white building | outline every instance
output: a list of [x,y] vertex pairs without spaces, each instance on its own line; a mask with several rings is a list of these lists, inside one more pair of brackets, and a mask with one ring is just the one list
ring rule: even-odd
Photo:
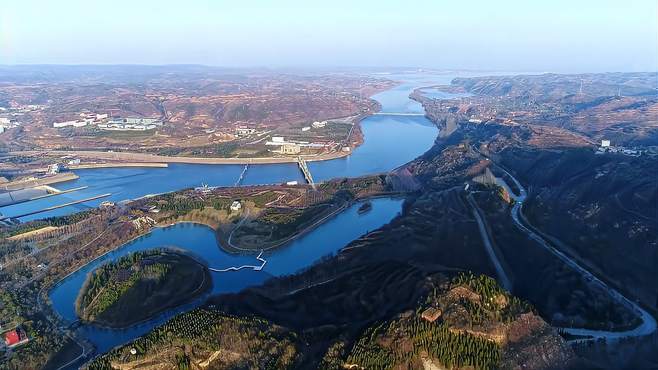
[[306,126],[308,127],[302,127],[301,131],[304,132],[308,131],[312,128],[310,127]]
[[0,117],[0,125],[9,125],[10,123],[10,119],[6,117]]
[[301,146],[295,143],[284,143],[280,148],[280,153],[285,154],[299,154],[301,151]]
[[327,122],[328,121],[321,121],[323,122],[317,121],[316,121],[312,123],[312,127],[315,128],[321,128],[326,126]]
[[281,144],[285,142],[285,141],[284,137],[274,136],[272,138],[272,142],[275,143],[281,143]]
[[61,128],[70,126],[73,127],[81,127],[85,126],[90,122],[85,121],[81,121],[73,120],[75,121],[55,122],[53,123],[53,127],[56,128]]
[[237,129],[236,127],[236,135],[241,136],[245,136],[254,134],[256,131],[255,129],[251,128],[242,127],[238,127]]
[[242,207],[241,202],[237,200],[235,201],[233,201],[230,207],[230,210],[233,211],[239,211]]
[[611,141],[609,140],[602,140],[601,143],[601,147],[610,147],[611,143]]
[[55,163],[48,166],[48,168],[47,173],[50,174],[54,174],[52,175],[59,173],[60,169],[60,168],[59,164]]

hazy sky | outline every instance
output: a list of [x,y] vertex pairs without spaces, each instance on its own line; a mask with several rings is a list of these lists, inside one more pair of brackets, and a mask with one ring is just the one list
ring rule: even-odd
[[588,1],[573,0],[532,1],[484,1],[292,0],[171,1],[167,0],[0,0],[0,64],[48,63],[61,64],[161,64],[188,63],[227,66],[399,66],[528,71],[654,71],[658,69],[658,0]]

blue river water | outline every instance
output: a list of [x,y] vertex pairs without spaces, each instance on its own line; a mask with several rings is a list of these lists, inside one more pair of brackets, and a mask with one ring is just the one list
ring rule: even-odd
[[[373,208],[366,214],[358,214],[359,203],[354,205],[302,237],[281,248],[262,254],[267,261],[263,271],[246,270],[223,272],[212,272],[213,286],[211,294],[237,292],[247,287],[259,284],[271,277],[293,273],[310,265],[321,258],[333,253],[361,235],[378,228],[387,223],[401,211],[402,199],[381,198],[372,200]],[[93,261],[63,280],[51,290],[49,295],[53,308],[66,322],[72,322],[77,319],[74,306],[77,295],[87,275],[101,265],[132,252],[167,246],[171,246],[183,249],[205,260],[209,267],[220,269],[235,266],[262,264],[251,254],[229,254],[219,247],[213,230],[203,225],[188,223],[182,223],[164,228],[157,228],[150,233],[131,242]],[[207,297],[207,295],[190,303],[168,311],[149,321],[124,329],[111,329],[82,324],[78,334],[95,344],[98,353],[103,353],[115,346],[125,343],[144,334],[179,313],[187,311],[201,304]]]
[[[373,209],[365,214],[358,214],[356,204],[288,245],[264,254],[267,263],[262,271],[246,270],[212,273],[213,285],[211,294],[234,292],[259,284],[271,277],[294,273],[310,265],[324,256],[334,253],[354,239],[387,223],[401,211],[402,199],[382,198],[372,200]],[[173,164],[166,168],[132,168],[100,169],[76,171],[80,178],[57,186],[62,189],[89,186],[86,190],[2,208],[5,215],[18,214],[51,205],[104,193],[113,193],[109,200],[117,201],[207,184],[211,186],[233,185],[244,167],[237,165],[201,165]],[[399,116],[375,115],[361,121],[365,142],[348,157],[322,162],[311,162],[309,166],[316,182],[339,177],[352,177],[388,171],[412,160],[430,148],[438,132],[437,128],[423,116]],[[219,247],[213,231],[206,226],[184,223],[157,229],[98,258],[64,279],[51,290],[49,295],[53,308],[65,321],[72,322],[77,319],[74,307],[75,300],[87,274],[101,265],[131,252],[166,246],[173,246],[184,249],[204,259],[210,267],[220,269],[235,266],[260,264],[255,254],[232,254],[225,252]],[[195,301],[168,311],[149,321],[124,329],[109,329],[82,324],[77,332],[96,346],[99,354],[144,334],[178,313],[187,311],[201,304],[208,297],[204,296]],[[407,97],[417,87],[448,83],[456,74],[431,75],[410,73],[384,76],[404,83],[373,97],[382,104],[382,112],[395,113],[423,113],[422,106]],[[269,184],[295,180],[304,181],[300,171],[295,164],[251,165],[242,184]],[[66,214],[98,205],[100,200],[36,215],[38,218]]]
[[[74,172],[81,178],[54,186],[62,190],[88,186],[86,189],[29,202],[0,208],[0,212],[7,216],[17,215],[102,194],[111,193],[110,197],[74,205],[21,218],[23,222],[35,219],[65,215],[98,206],[103,200],[116,201],[139,198],[145,195],[172,191],[199,186],[203,183],[213,186],[233,186],[244,168],[240,165],[216,165],[170,164],[168,168],[118,168],[79,170]],[[365,143],[355,149],[350,156],[327,161],[310,162],[309,167],[316,182],[335,178],[360,176],[388,171],[412,160],[429,148],[438,134],[437,127],[423,116],[397,116],[376,115],[365,118],[361,123]],[[382,76],[403,82],[397,86],[372,97],[382,105],[382,113],[423,113],[422,105],[408,98],[409,94],[418,87],[449,83],[455,74],[428,74],[412,73]],[[304,179],[296,164],[250,165],[242,184],[249,185],[281,183],[296,180],[303,183]]]

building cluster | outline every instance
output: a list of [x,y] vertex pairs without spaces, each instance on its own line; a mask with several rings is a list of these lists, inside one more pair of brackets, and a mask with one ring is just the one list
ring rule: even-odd
[[[55,163],[48,165],[47,170],[47,174],[52,175],[57,174],[62,171],[65,170],[69,169],[69,166],[77,166],[81,164],[81,160],[76,158],[72,158],[74,159],[69,159],[65,164],[63,163]],[[67,157],[70,158],[72,157]]]
[[641,150],[611,145],[611,141],[605,139],[601,140],[601,144],[597,150],[595,154],[612,153],[617,153],[632,156],[638,157],[642,154]]
[[82,127],[93,124],[97,124],[108,118],[108,114],[81,113],[80,114],[80,118],[75,120],[64,121],[58,122],[54,122],[53,125],[54,128],[72,127]]
[[6,130],[19,126],[18,122],[7,117],[0,116],[0,134],[4,133]]
[[105,130],[132,131],[144,131],[154,129],[163,125],[162,121],[158,119],[148,118],[111,118],[105,123],[98,124],[98,128]]
[[257,130],[253,128],[243,127],[237,127],[235,130],[235,132],[236,136],[241,137],[247,136],[251,135],[256,134]]
[[9,107],[0,107],[0,134],[1,134],[12,128],[17,127],[21,125],[21,121],[28,121],[20,118],[23,116],[30,113],[37,112],[42,110],[47,107],[44,105],[31,104],[27,105],[20,104],[13,101],[11,101]]
[[326,126],[327,122],[328,121],[316,121],[312,123],[311,126],[306,126],[302,127],[301,131],[304,132],[310,131],[312,127],[314,129],[323,128]]
[[111,117],[107,114],[85,113],[81,113],[79,119],[59,122],[54,122],[52,127],[57,128],[72,127],[77,128],[90,125],[94,125],[102,130],[115,131],[144,131],[154,129],[163,125],[161,120],[153,118],[131,118]]
[[272,151],[276,152],[281,154],[292,155],[300,154],[302,148],[313,149],[322,149],[327,147],[327,144],[319,143],[312,143],[304,141],[286,141],[284,137],[278,136],[273,136],[270,141],[266,141],[266,145],[271,147],[275,147]]
[[20,126],[20,121],[19,123],[18,117],[22,116],[25,112],[29,112],[33,110],[27,109],[9,108],[0,107],[0,135],[9,129]]

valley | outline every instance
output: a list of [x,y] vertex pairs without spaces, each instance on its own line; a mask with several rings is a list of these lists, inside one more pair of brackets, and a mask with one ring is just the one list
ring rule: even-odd
[[[573,368],[600,366],[598,355],[624,341],[636,341],[639,348],[652,348],[658,290],[650,276],[655,266],[655,225],[651,203],[658,191],[651,177],[640,176],[656,164],[651,145],[641,147],[639,156],[598,150],[597,133],[560,126],[511,120],[506,109],[487,119],[475,118],[489,101],[488,89],[467,89],[470,79],[456,79],[451,86],[429,84],[439,91],[460,92],[435,99],[419,94],[419,83],[402,83],[407,94],[421,102],[429,119],[440,128],[438,138],[407,160],[388,161],[380,173],[377,166],[341,167],[350,160],[358,161],[371,137],[346,160],[312,163],[309,167],[317,182],[313,184],[265,185],[239,184],[245,172],[237,166],[224,182],[230,186],[204,186],[137,197],[129,201],[4,227],[3,234],[11,237],[47,227],[47,232],[32,234],[19,244],[3,240],[5,261],[20,259],[2,271],[3,284],[25,295],[2,298],[5,303],[13,300],[54,313],[39,319],[35,311],[12,316],[32,318],[40,330],[70,335],[81,349],[77,354],[71,344],[49,345],[38,356],[26,351],[14,358],[51,358],[60,363],[85,363],[90,368],[162,366],[231,368],[237,366],[292,368],[395,368],[443,366]],[[209,295],[153,315],[146,325],[105,332],[91,325],[70,325],[78,317],[73,303],[88,272],[131,253],[171,245],[202,256],[214,281]],[[412,131],[421,116],[392,116]],[[183,171],[173,168],[144,170],[148,177],[159,171]],[[375,147],[375,158],[391,147]],[[437,349],[432,343],[438,340],[451,344]],[[365,201],[372,202],[370,211],[360,211]],[[393,111],[384,104],[380,118]],[[552,82],[528,76],[536,84]],[[643,361],[631,353],[625,361]],[[198,349],[189,344],[204,337]],[[609,75],[591,77],[609,81]],[[236,336],[235,330],[253,335]]]

